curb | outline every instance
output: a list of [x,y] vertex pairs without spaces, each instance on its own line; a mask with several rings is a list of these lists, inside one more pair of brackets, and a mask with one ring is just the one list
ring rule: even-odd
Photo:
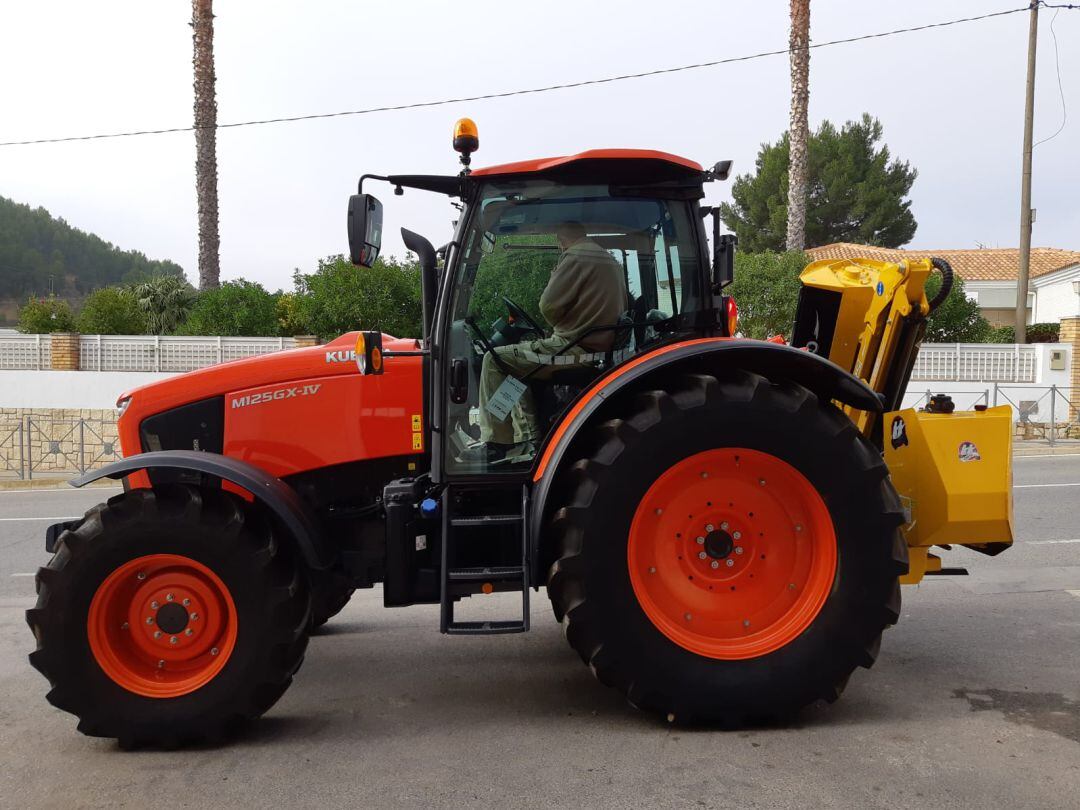
[[[68,485],[69,478],[42,478],[29,480],[21,479],[0,479],[0,492],[6,491],[66,490],[71,489]],[[120,483],[109,479],[103,479],[86,485],[83,489],[92,488],[116,488]]]

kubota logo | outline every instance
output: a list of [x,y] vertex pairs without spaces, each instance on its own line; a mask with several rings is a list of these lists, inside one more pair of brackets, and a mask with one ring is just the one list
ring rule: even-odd
[[322,384],[307,384],[307,385],[283,388],[238,397],[231,399],[231,407],[235,409],[258,404],[301,396],[315,395],[320,389]]
[[327,363],[354,362],[356,359],[356,352],[353,350],[334,350],[326,352],[325,361]]

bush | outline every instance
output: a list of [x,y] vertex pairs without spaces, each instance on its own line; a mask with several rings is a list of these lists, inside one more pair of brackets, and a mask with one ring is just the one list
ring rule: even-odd
[[1007,326],[992,327],[984,342],[990,343],[1005,344],[1015,343],[1015,328],[1012,326]]
[[764,339],[777,334],[790,338],[800,287],[799,275],[810,261],[802,251],[779,253],[764,251],[757,253],[737,253],[733,283],[724,291],[735,299],[739,313],[739,333],[744,337]]
[[319,261],[317,272],[310,274],[295,273],[298,322],[323,340],[331,339],[351,330],[379,330],[398,337],[421,337],[420,266],[414,262],[400,262],[392,258],[378,260],[372,268],[356,267],[339,254]]
[[46,334],[60,332],[75,332],[75,320],[68,303],[53,296],[46,298],[30,298],[19,312],[18,330],[23,333],[36,334]]
[[179,334],[194,335],[246,336],[267,336],[278,335],[280,330],[277,314],[277,295],[270,293],[260,284],[243,280],[225,282],[218,287],[200,292],[186,320],[177,331]]
[[135,299],[130,290],[112,287],[95,290],[86,300],[76,320],[77,330],[83,334],[128,335],[136,335],[145,333],[147,328],[145,316],[139,309]]
[[282,336],[290,336],[311,334],[309,328],[304,321],[301,309],[299,296],[295,293],[282,293],[277,296],[276,305],[276,315],[279,332]]
[[[984,342],[988,341],[993,329],[982,315],[977,302],[968,298],[964,290],[964,282],[958,275],[954,275],[954,283],[948,297],[929,317],[924,341],[932,343]],[[928,299],[932,299],[941,288],[942,277],[936,272],[931,275],[926,285],[926,294]]]
[[195,301],[196,293],[194,289],[183,277],[169,276],[157,276],[149,280],[134,285],[130,288],[139,309],[145,317],[148,329],[152,334],[166,334],[175,331],[186,319]]
[[1036,323],[1027,326],[1026,332],[1027,342],[1033,343],[1059,342],[1060,323]]

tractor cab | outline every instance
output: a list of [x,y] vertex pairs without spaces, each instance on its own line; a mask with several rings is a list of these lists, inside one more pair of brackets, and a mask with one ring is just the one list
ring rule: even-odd
[[[473,127],[471,140],[454,135],[465,169],[458,176],[379,176],[396,187],[441,192],[460,200],[461,214],[453,240],[441,250],[442,267],[429,241],[403,229],[406,245],[420,257],[424,290],[424,348],[433,363],[428,416],[438,428],[433,435],[433,475],[479,475],[523,472],[532,468],[551,428],[585,389],[612,369],[661,344],[732,333],[728,304],[720,291],[731,277],[732,237],[715,238],[722,248],[710,261],[703,219],[716,211],[700,206],[705,181],[727,177],[729,162],[707,171],[693,161],[650,150],[593,150],[576,155],[469,170],[471,152],[479,144]],[[383,205],[361,187],[349,209],[350,249],[354,263],[370,266],[379,253]],[[366,371],[379,374],[382,365],[366,364]],[[367,333],[368,344],[380,337]]]

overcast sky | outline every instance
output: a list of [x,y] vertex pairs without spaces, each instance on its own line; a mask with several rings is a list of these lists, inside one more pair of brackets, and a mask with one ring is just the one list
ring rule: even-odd
[[[545,3],[317,0],[305,3],[264,0],[217,0],[215,40],[219,123],[406,103],[532,87],[786,48],[788,1],[746,3],[549,0]],[[733,158],[737,173],[751,169],[760,142],[775,140],[788,124],[788,59],[784,56],[579,89],[434,108],[219,131],[218,146],[222,278],[252,278],[272,289],[290,286],[293,268],[313,269],[319,257],[346,251],[345,205],[360,173],[454,173],[458,167],[449,143],[453,121],[466,114],[478,121],[481,143],[475,166],[611,146],[661,149],[707,163]],[[918,225],[913,248],[1017,246],[1027,13],[811,52],[810,123],[842,122],[868,112],[881,119],[889,148],[920,172],[911,196]],[[186,125],[192,121],[190,1],[110,0],[106,2],[7,2],[0,39],[0,75],[4,76],[0,141]],[[179,262],[197,280],[193,134],[189,132],[92,142],[0,148],[0,194],[36,206],[123,247]],[[1035,149],[1033,202],[1038,212],[1033,245],[1080,248],[1080,11],[1061,11],[1056,26],[1069,122],[1062,134]],[[1026,0],[909,0],[905,3],[813,0],[811,36],[817,42],[1023,6]],[[386,252],[403,254],[398,227],[417,229],[438,245],[448,238],[453,211],[445,198],[413,191],[396,198],[385,186]],[[1050,29],[1053,9],[1040,14],[1035,140],[1057,130],[1062,115]],[[729,199],[726,185],[712,184],[709,201]]]

